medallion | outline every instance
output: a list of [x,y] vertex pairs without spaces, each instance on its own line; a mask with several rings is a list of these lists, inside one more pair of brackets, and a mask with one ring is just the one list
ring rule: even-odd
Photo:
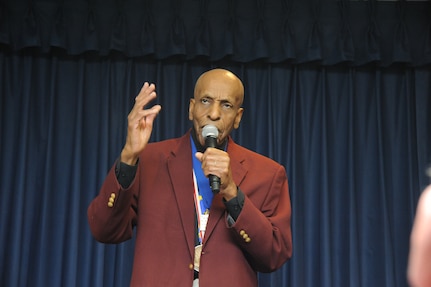
[[202,250],[202,244],[195,246],[194,259],[194,270],[198,272],[199,272],[200,261]]

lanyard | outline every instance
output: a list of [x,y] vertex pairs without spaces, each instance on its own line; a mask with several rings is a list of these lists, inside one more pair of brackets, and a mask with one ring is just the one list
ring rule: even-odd
[[207,209],[202,209],[202,203],[203,199],[199,192],[197,185],[195,172],[193,170],[194,190],[194,199],[196,211],[198,227],[198,234],[199,242],[201,245],[204,237],[209,216],[209,208]]
[[192,150],[193,170],[194,194],[194,198],[197,218],[198,224],[198,232],[200,244],[202,244],[203,239],[205,234],[206,226],[208,221],[210,209],[213,197],[213,194],[208,181],[208,178],[205,176],[201,167],[201,162],[194,156],[197,150],[192,137],[190,137]]

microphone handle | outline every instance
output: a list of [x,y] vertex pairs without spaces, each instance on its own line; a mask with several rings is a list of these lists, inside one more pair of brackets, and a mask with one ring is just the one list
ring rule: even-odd
[[[209,178],[209,182],[211,189],[214,194],[219,193],[220,189],[220,178],[217,176],[210,174],[208,178]],[[211,136],[207,136],[205,140],[206,146],[207,147],[211,147],[215,148],[217,143],[217,139],[216,138]]]
[[216,194],[220,192],[220,178],[218,176],[212,175],[210,173],[209,178],[210,186],[213,193]]

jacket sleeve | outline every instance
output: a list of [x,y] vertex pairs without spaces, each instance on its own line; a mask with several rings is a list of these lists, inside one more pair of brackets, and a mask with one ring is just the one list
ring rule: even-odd
[[[251,265],[259,272],[271,272],[281,267],[292,255],[291,218],[291,208],[287,177],[284,167],[279,165],[269,185],[264,183],[252,183],[257,185],[240,187],[246,194],[244,205],[242,210],[236,222],[230,227],[237,242],[246,254]],[[254,199],[254,194],[265,195],[262,200],[258,200]],[[247,192],[247,189],[255,189],[253,193]]]
[[[116,177],[115,164],[109,172],[101,188],[99,193],[90,204],[87,211],[88,222],[92,233],[96,240],[105,243],[117,243],[122,242],[131,238],[133,233],[133,228],[136,224],[137,212],[137,202],[139,181],[135,179],[127,189],[122,188]],[[140,173],[138,169],[137,175]]]

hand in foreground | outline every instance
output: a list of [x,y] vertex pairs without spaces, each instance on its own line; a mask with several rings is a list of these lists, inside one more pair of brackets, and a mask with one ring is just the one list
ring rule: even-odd
[[154,120],[160,111],[162,106],[157,105],[145,110],[145,106],[150,102],[156,98],[155,85],[145,82],[139,93],[135,99],[135,104],[128,116],[128,131],[125,145],[121,153],[120,160],[125,163],[131,165],[135,165],[140,152],[144,149],[148,142],[152,132],[153,124]]
[[227,201],[237,196],[237,188],[232,176],[232,173],[230,165],[230,158],[227,152],[214,148],[207,148],[205,153],[197,152],[195,155],[198,160],[202,162],[202,168],[204,173],[207,177],[211,174],[219,177],[221,182],[220,189],[220,193],[224,198]]

